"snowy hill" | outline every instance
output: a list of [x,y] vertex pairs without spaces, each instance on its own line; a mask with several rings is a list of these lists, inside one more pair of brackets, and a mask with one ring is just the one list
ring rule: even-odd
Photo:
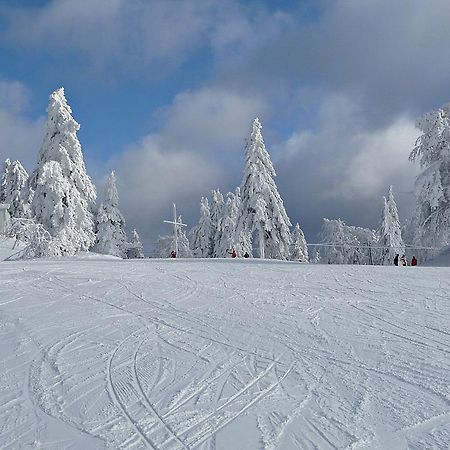
[[288,449],[377,448],[381,449],[448,448],[450,440],[450,273],[448,268],[316,265],[236,260],[133,260],[76,258],[57,260],[0,263],[0,448],[91,449],[195,449]]

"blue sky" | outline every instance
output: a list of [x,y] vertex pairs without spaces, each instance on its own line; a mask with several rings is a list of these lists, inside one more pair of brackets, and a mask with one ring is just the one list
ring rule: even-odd
[[171,200],[177,202],[190,226],[197,220],[199,199],[216,187],[232,191],[242,178],[243,144],[254,116],[262,117],[265,140],[278,172],[277,182],[292,221],[301,223],[309,241],[315,241],[323,217],[340,217],[354,225],[377,227],[382,195],[392,183],[405,221],[411,212],[413,183],[417,170],[407,159],[418,135],[413,122],[419,115],[450,101],[450,60],[445,57],[449,40],[450,1],[444,0],[401,0],[394,2],[386,0],[253,1],[224,0],[170,1],[154,0],[0,1],[0,157],[20,158],[31,171],[43,136],[46,106],[50,92],[62,85],[81,129],[79,133],[89,171],[102,194],[102,182],[108,170],[115,169],[118,177],[122,209],[130,227],[137,227],[149,246],[164,229],[161,220],[170,213]]

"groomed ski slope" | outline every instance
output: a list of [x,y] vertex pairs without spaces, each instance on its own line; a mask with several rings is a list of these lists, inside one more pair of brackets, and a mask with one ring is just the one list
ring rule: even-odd
[[236,260],[123,260],[87,258],[0,263],[0,448],[87,449],[258,449],[262,448],[297,449],[372,448],[386,449],[450,448],[450,268],[342,266]]

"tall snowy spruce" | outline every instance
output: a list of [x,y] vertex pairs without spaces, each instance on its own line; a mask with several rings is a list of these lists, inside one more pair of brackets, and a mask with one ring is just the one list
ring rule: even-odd
[[31,205],[31,214],[35,217],[37,222],[43,225],[53,238],[53,247],[55,255],[72,255],[81,250],[86,251],[92,246],[95,240],[93,214],[96,197],[96,190],[89,176],[87,175],[81,147],[77,137],[77,132],[81,126],[73,119],[71,110],[64,95],[64,89],[60,88],[51,94],[48,109],[48,118],[44,140],[38,156],[37,167],[31,176],[29,182],[29,187],[34,193]]
[[132,259],[140,259],[144,258],[144,254],[142,242],[141,241],[139,235],[135,229],[132,232],[131,242],[128,243],[127,248],[127,258]]
[[[241,186],[241,200],[237,230],[238,237],[255,235],[258,244],[260,258],[289,259],[291,239],[290,230],[291,223],[288,217],[274,181],[276,174],[269,155],[266,149],[261,131],[262,127],[257,117],[253,122],[251,132],[246,144],[244,177]],[[240,252],[248,251],[251,255],[250,241],[241,246]]]
[[115,174],[113,170],[107,178],[104,201],[100,205],[96,217],[96,243],[94,247],[95,251],[99,253],[116,256],[123,258],[126,256],[126,238],[124,229],[125,225],[125,221],[119,209],[119,201]]
[[9,211],[10,216],[16,218],[28,218],[30,214],[29,196],[27,187],[28,175],[27,171],[23,167],[19,160],[15,160],[12,164],[8,158],[4,164],[4,173],[2,179],[0,198],[0,203],[10,204]]
[[200,217],[198,225],[191,230],[189,241],[193,256],[203,258],[209,258],[213,256],[213,250],[214,228],[211,219],[210,209],[208,199],[203,196],[200,203]]
[[383,196],[384,204],[381,223],[379,231],[379,236],[378,247],[380,247],[380,256],[379,261],[381,265],[392,265],[395,255],[398,254],[403,255],[405,252],[405,246],[402,237],[401,228],[397,206],[394,198],[392,186],[389,187],[387,198]]
[[292,239],[291,252],[290,259],[293,260],[303,262],[308,262],[309,258],[308,254],[308,250],[306,240],[303,232],[298,222],[295,227],[292,235]]
[[433,249],[416,251],[420,259],[425,260],[432,256],[441,248],[450,244],[450,103],[440,109],[426,114],[416,122],[416,126],[424,133],[418,139],[415,147],[410,155],[410,161],[418,160],[423,171],[418,176],[415,183],[416,205],[416,211],[412,223],[414,245],[425,247],[429,247]]

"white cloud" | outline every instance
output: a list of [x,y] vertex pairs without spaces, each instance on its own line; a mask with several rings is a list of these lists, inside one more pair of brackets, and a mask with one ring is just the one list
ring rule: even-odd
[[364,118],[360,105],[347,96],[339,96],[326,96],[323,101],[316,130],[296,130],[286,142],[280,144],[276,150],[280,157],[278,164],[278,182],[285,194],[285,199],[292,218],[305,224],[308,232],[320,229],[322,217],[340,217],[355,225],[377,227],[381,198],[386,192],[389,185],[393,185],[404,221],[409,216],[414,198],[411,193],[418,168],[407,159],[420,132],[414,126],[414,122],[407,117],[400,117],[387,126],[374,128]]
[[43,118],[33,119],[28,118],[25,112],[29,99],[29,93],[25,86],[19,82],[0,79],[0,162],[2,162],[7,158],[13,160],[18,159],[28,168],[32,167],[36,160],[36,156],[42,141],[44,120]]
[[180,210],[191,227],[198,219],[198,206],[201,196],[210,194],[211,189],[219,186],[234,189],[234,186],[228,186],[235,178],[237,170],[239,179],[242,171],[244,139],[249,131],[252,119],[257,115],[266,111],[266,105],[262,99],[252,96],[240,96],[231,92],[209,87],[193,91],[187,91],[176,96],[172,104],[158,113],[157,120],[162,124],[158,131],[145,137],[139,142],[126,148],[123,153],[111,161],[110,166],[115,169],[119,181],[122,210],[132,219],[132,225],[152,236],[164,229],[162,221],[165,215],[170,214],[171,202],[176,201]]

